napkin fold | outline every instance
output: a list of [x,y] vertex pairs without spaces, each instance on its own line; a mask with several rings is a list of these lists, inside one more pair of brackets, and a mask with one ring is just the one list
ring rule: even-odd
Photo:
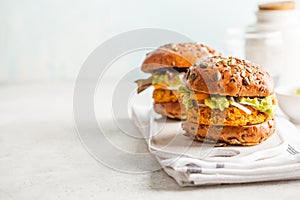
[[[300,132],[293,124],[286,119],[281,117],[276,117],[277,127],[277,132],[270,138],[266,141],[258,145],[251,147],[214,147],[214,148],[203,146],[198,143],[192,142],[190,138],[185,137],[180,129],[180,122],[177,122],[165,120],[161,122],[161,119],[156,118],[150,107],[136,106],[132,108],[132,119],[143,135],[148,145],[150,152],[155,156],[165,172],[170,176],[181,186],[192,186],[222,184],[243,183],[282,180],[300,179]],[[184,147],[182,151],[177,150]],[[207,153],[201,154],[203,151]]]

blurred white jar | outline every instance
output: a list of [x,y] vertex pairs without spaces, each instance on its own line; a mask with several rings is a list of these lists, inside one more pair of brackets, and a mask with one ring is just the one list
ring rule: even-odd
[[[246,58],[257,62],[263,65],[267,63],[266,67],[273,73],[280,75],[280,79],[279,84],[300,84],[300,80],[299,76],[300,70],[300,65],[299,61],[300,55],[300,17],[299,13],[295,8],[295,2],[286,2],[286,4],[279,3],[267,4],[263,6],[259,6],[260,8],[256,13],[257,20],[255,24],[248,26],[246,32],[252,34],[262,34],[267,38],[267,40],[263,39],[259,42],[250,37],[246,38],[245,46]],[[271,45],[267,42],[263,42],[268,40],[277,43],[275,50],[272,50]],[[267,57],[263,58],[258,51],[261,51],[261,55],[266,53],[266,51],[271,51]],[[282,52],[278,51],[278,47],[280,46],[280,40],[282,40]],[[275,51],[274,57],[270,55],[272,51]],[[279,65],[275,63],[279,61]]]
[[245,34],[245,57],[246,59],[259,64],[265,68],[270,74],[274,80],[275,84],[276,85],[280,84],[279,83],[281,67],[283,66],[284,60],[283,61],[284,51],[283,53],[284,44],[281,32],[275,31],[277,32],[249,32]]

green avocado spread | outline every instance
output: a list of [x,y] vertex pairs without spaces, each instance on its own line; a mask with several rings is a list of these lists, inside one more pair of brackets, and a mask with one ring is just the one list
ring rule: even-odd
[[275,99],[274,95],[271,95],[264,98],[240,98],[240,103],[247,105],[248,105],[261,112],[263,112],[269,115],[270,116],[274,115],[276,109],[276,105],[273,104],[274,99]]
[[180,86],[181,83],[180,80],[179,76],[176,76],[172,79],[171,79],[165,74],[162,75],[158,74],[153,74],[152,77],[152,85],[159,84],[165,84],[171,87],[175,87]]
[[211,97],[204,100],[204,104],[210,108],[213,109],[218,109],[222,111],[230,106],[230,101],[224,96],[211,96]]
[[192,99],[190,97],[191,91],[187,89],[187,88],[183,86],[179,86],[178,91],[179,93],[183,94],[183,98],[182,102],[187,109],[192,108],[193,104],[192,103]]
[[[211,95],[210,98],[204,99],[204,104],[208,107],[212,109],[218,109],[222,111],[230,106],[233,101],[234,101],[243,105],[247,105],[261,112],[268,114],[269,116],[273,116],[275,112],[277,106],[273,103],[275,98],[274,95],[272,95],[262,98],[253,98],[245,97],[230,99],[225,96],[215,95]],[[183,94],[184,94],[183,99],[183,103],[187,109],[189,109],[193,107],[193,101],[190,97],[190,95],[193,92],[182,86],[180,86],[178,91]]]

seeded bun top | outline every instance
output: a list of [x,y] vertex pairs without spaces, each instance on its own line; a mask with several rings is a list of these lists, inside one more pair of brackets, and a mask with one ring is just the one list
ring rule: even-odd
[[258,65],[245,60],[240,59],[231,57],[227,58],[219,56],[215,56],[213,57],[207,58],[197,61],[189,70],[186,76],[186,86],[190,89],[196,92],[211,94],[216,94],[224,96],[234,96],[257,97],[265,97],[270,95],[274,93],[274,84],[272,79],[267,71]]
[[193,63],[197,60],[208,56],[219,55],[215,50],[203,44],[194,42],[192,43],[185,43],[175,44],[173,43],[162,46],[152,52],[148,54],[142,65],[142,71],[150,73],[156,70],[167,68],[171,68],[175,67],[185,69],[193,65]]

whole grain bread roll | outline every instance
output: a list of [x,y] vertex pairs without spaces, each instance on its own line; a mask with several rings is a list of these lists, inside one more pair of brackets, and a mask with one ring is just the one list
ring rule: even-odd
[[201,43],[192,42],[190,43],[185,43],[175,44],[173,43],[162,46],[152,52],[148,54],[142,65],[142,71],[149,73],[166,68],[170,68],[175,67],[181,69],[186,69],[194,64],[193,63],[199,59],[209,56],[220,55],[217,51]]
[[191,90],[198,92],[210,94],[215,94],[227,96],[234,96],[261,97],[265,97],[270,95],[274,93],[274,84],[272,79],[267,71],[263,68],[258,65],[245,60],[231,57],[227,58],[220,56],[212,56],[214,57],[209,57],[199,60],[190,68],[186,75],[185,80],[186,86]]
[[254,125],[244,126],[215,126],[203,125],[187,121],[182,123],[183,129],[195,139],[193,140],[204,142],[202,141],[209,142],[218,144],[229,145],[236,145],[249,146],[258,144],[264,141],[272,135],[275,131],[275,121],[276,120],[272,119],[262,123]]

